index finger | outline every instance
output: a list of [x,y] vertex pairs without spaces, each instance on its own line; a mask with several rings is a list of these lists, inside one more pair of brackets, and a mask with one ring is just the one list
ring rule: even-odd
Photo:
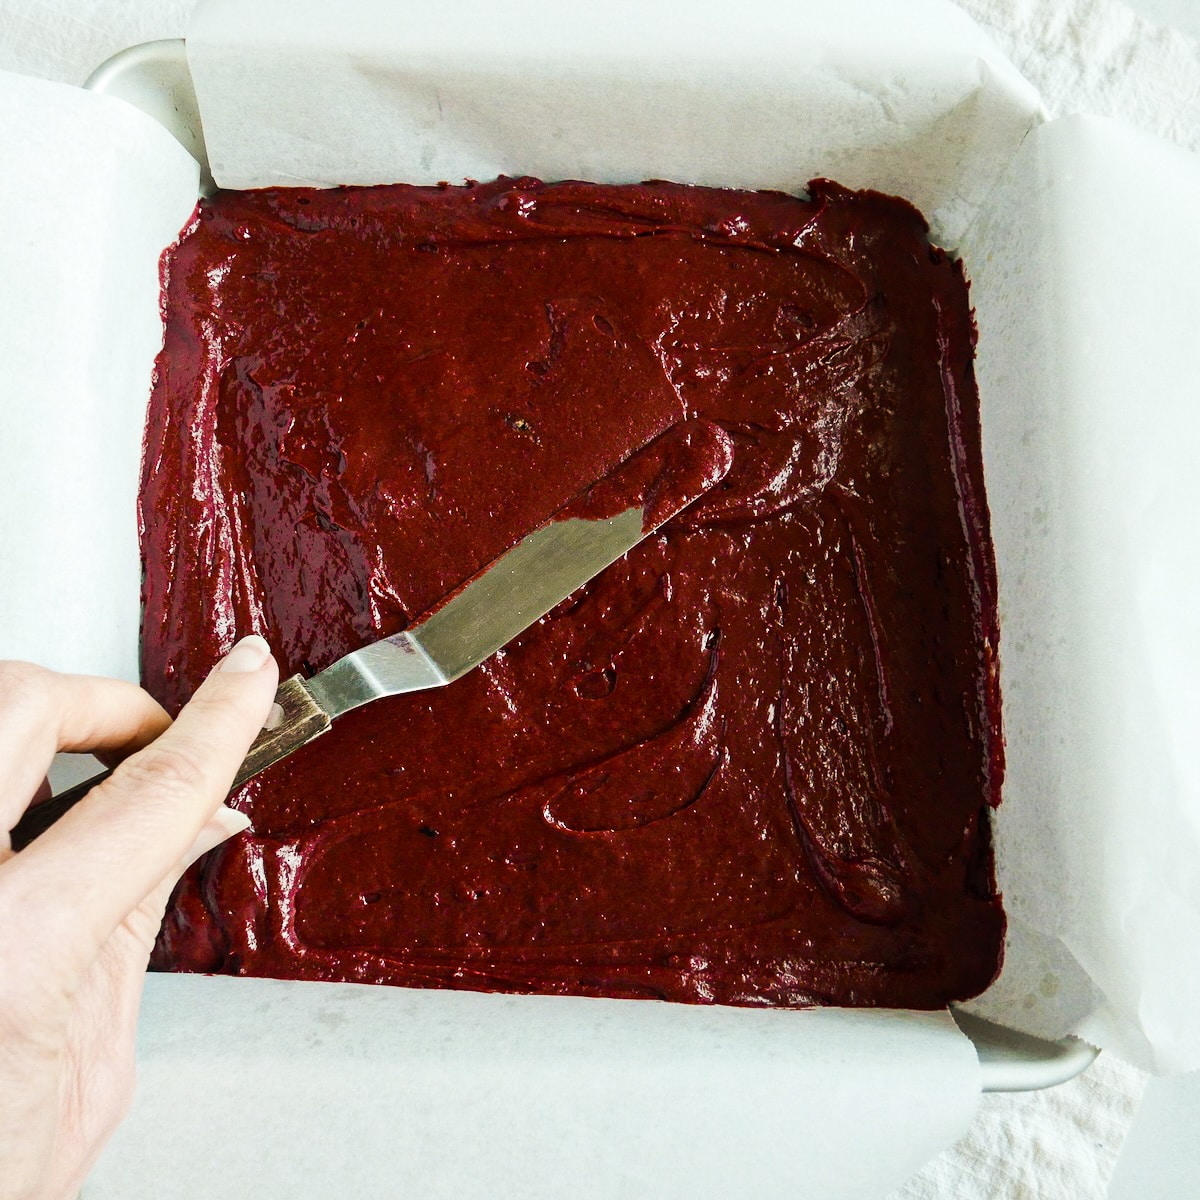
[[143,748],[171,724],[168,715],[150,695],[132,683],[99,677],[61,674],[24,662],[0,662],[0,823],[5,833],[16,824],[45,776],[54,754],[60,750],[106,751],[119,754]]
[[195,838],[226,796],[244,756],[269,714],[279,674],[264,640],[254,636],[243,640],[210,675],[162,736],[121,764],[115,773],[6,865],[5,884],[18,888],[22,909],[33,923],[47,923],[42,933],[67,950],[74,947],[85,963],[138,904],[176,868]]

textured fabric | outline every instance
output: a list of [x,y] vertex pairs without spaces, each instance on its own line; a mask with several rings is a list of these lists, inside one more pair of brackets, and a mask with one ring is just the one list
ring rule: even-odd
[[1085,1074],[1060,1086],[1040,1092],[984,1095],[970,1131],[953,1147],[936,1158],[904,1186],[893,1193],[889,1200],[1104,1200],[1117,1158],[1149,1077],[1109,1055],[1102,1055]]
[[956,0],[991,36],[1022,73],[1037,87],[1052,118],[1082,112],[1120,118],[1191,149],[1200,150],[1200,43],[1176,29],[1155,24],[1114,0]]
[[0,0],[0,69],[81,85],[98,65],[119,50],[146,41],[183,37],[186,20],[196,0]]
[[[958,0],[1040,90],[1052,117],[1083,111],[1120,117],[1193,149],[1200,149],[1200,43],[1148,21],[1114,0]],[[1103,1200],[1116,1157],[1144,1088],[1145,1075],[1104,1056],[1083,1077],[1045,1093],[985,1097],[970,1133],[895,1194],[891,1200]],[[193,0],[0,0],[0,67],[79,84],[108,55],[139,41],[181,36]]]

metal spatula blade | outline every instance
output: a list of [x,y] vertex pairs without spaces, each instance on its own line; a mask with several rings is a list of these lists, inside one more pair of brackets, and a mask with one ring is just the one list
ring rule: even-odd
[[[375,699],[446,685],[481,663],[724,478],[732,463],[732,446],[724,432],[705,421],[691,421],[673,429],[630,458],[609,477],[596,483],[553,519],[536,529],[406,630],[352,652],[308,680],[298,674],[282,682],[276,697],[277,717],[255,740],[235,780],[236,787],[327,731],[335,719]],[[112,773],[108,771],[27,810],[11,834],[13,850],[23,848]],[[623,507],[608,502],[632,481],[640,502]]]
[[438,686],[452,681],[485,660],[639,542],[649,530],[643,530],[643,510],[639,505],[606,520],[564,519],[540,527],[412,628],[351,653],[306,682],[306,687],[332,719],[375,698]]
[[640,504],[604,520],[569,518],[552,521],[530,534],[411,628],[352,652],[308,680],[296,675],[282,684],[277,699],[284,716],[274,727],[263,731],[250,750],[235,783],[235,787],[327,730],[335,718],[374,699],[442,686],[453,681],[481,663],[623,555],[678,509],[668,512],[648,527]]

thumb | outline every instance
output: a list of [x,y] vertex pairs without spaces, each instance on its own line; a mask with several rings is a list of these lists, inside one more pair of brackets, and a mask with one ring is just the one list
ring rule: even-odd
[[59,924],[43,932],[57,941],[74,943],[85,956],[104,943],[118,924],[189,857],[203,852],[235,830],[236,815],[215,816],[250,745],[268,718],[279,675],[266,641],[254,635],[240,641],[206,679],[172,725],[149,745],[123,762],[109,779],[89,793],[73,810],[7,865],[20,869],[23,886],[43,896],[70,896],[71,904],[36,904],[29,910]]

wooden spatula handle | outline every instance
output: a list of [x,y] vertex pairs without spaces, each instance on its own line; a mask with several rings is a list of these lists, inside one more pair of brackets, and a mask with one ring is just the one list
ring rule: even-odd
[[275,702],[280,711],[275,720],[262,730],[252,745],[235,779],[234,788],[239,786],[261,771],[327,731],[332,723],[330,717],[320,706],[305,687],[303,677],[297,674],[282,682],[277,692]]
[[79,783],[71,788],[27,809],[11,832],[11,843],[13,851],[20,851],[59,819],[95,787],[109,778],[113,772],[109,769]]
[[[255,739],[234,781],[234,789],[259,772],[327,731],[332,720],[310,695],[300,674],[282,682],[277,692],[275,718]],[[110,768],[28,809],[10,833],[13,851],[22,850],[88,794],[95,787],[107,780],[113,772]]]

